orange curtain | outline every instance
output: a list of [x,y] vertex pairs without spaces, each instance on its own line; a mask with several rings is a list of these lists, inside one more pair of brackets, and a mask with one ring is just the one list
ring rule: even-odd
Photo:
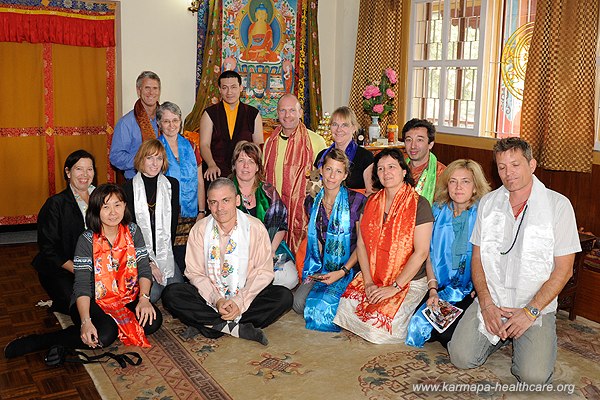
[[594,115],[596,44],[598,34],[599,0],[538,0],[533,37],[531,42],[524,85],[521,136],[531,144],[536,158],[540,166],[549,170],[560,170],[591,173],[594,141]]
[[37,213],[47,197],[66,188],[62,168],[66,156],[73,151],[82,148],[95,155],[98,183],[115,180],[112,171],[109,167],[108,152],[115,119],[114,105],[115,59],[114,34],[115,3],[73,2],[70,9],[64,8],[15,4],[6,5],[0,3],[0,75],[0,146],[0,219],[0,226],[37,222]]
[[362,94],[367,84],[375,80],[379,80],[384,69],[392,68],[398,73],[397,98],[393,111],[380,122],[382,126],[389,124],[403,125],[405,116],[405,105],[402,99],[408,99],[406,90],[408,46],[408,33],[410,5],[410,0],[361,0],[360,5],[354,69],[349,104],[356,114],[362,126],[369,126],[370,118],[363,110],[362,103],[363,99]]

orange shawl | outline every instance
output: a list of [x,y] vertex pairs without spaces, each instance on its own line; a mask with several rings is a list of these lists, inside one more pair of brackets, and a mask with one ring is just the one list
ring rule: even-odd
[[[308,217],[303,209],[303,205],[306,194],[307,177],[311,170],[314,157],[312,147],[306,126],[301,121],[295,132],[289,136],[288,143],[284,157],[284,166],[281,198],[288,210],[288,231],[286,241],[291,250],[296,254],[299,244],[305,235],[305,231],[308,221]],[[279,135],[282,130],[280,125],[271,135],[265,144],[265,169],[267,182],[276,186],[275,172],[278,147],[278,141],[282,140]]]
[[150,347],[143,330],[138,322],[134,313],[125,306],[136,299],[139,291],[137,263],[133,238],[128,227],[119,223],[119,231],[112,247],[109,242],[103,234],[93,234],[93,252],[95,284],[95,296],[96,302],[104,312],[112,317],[117,324],[119,339],[126,345],[132,345],[144,347]]
[[[153,126],[149,117],[140,99],[138,99],[134,106],[134,114],[136,121],[140,128],[142,136],[142,142],[148,139],[156,139],[157,136]],[[158,108],[158,102],[157,105]]]
[[[370,273],[374,283],[378,286],[389,286],[398,277],[414,250],[414,235],[417,207],[419,196],[410,185],[403,184],[394,198],[385,222],[383,222],[386,201],[385,196],[385,190],[381,190],[370,197],[366,203],[360,227],[361,234],[365,245],[370,267]],[[343,296],[347,298],[356,299],[359,303],[355,312],[360,319],[364,322],[370,321],[377,328],[384,327],[387,331],[392,332],[392,321],[405,298],[409,287],[397,294],[376,304],[369,303],[366,298],[363,275],[359,274],[348,286]]]

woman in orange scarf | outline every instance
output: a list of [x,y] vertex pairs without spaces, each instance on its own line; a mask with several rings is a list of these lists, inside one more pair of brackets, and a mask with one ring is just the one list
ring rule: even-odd
[[86,219],[88,229],[79,237],[74,258],[74,271],[75,279],[70,311],[74,325],[61,331],[40,335],[30,335],[14,340],[5,349],[5,357],[10,358],[49,348],[53,345],[84,349],[109,346],[118,338],[126,345],[150,347],[145,335],[153,333],[159,328],[162,322],[162,316],[159,310],[151,304],[149,295],[152,279],[148,255],[142,234],[137,225],[130,223],[132,217],[126,207],[125,194],[121,188],[114,184],[101,184],[90,196]]
[[374,343],[401,343],[405,340],[408,321],[427,290],[425,264],[428,255],[433,223],[433,215],[428,201],[414,191],[414,181],[400,151],[396,149],[385,149],[374,158],[373,185],[380,190],[369,198],[366,204],[360,226],[360,233],[357,244],[357,252],[361,272],[350,284],[341,298],[334,323]]

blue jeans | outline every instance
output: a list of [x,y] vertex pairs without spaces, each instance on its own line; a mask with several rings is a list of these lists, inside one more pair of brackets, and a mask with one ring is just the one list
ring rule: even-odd
[[448,345],[448,349],[451,361],[457,368],[464,369],[476,368],[484,364],[488,357],[498,349],[512,341],[513,349],[511,373],[521,382],[532,384],[538,384],[551,383],[557,354],[556,317],[555,312],[542,315],[542,326],[531,326],[522,336],[517,339],[500,340],[496,345],[491,344],[486,337],[478,331],[479,323],[477,316],[479,302],[474,302],[465,312],[465,315],[460,321]]

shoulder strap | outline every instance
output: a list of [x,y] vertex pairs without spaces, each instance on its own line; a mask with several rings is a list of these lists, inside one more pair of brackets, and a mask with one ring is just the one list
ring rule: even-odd
[[[116,354],[111,352],[107,352],[94,356],[90,356],[80,351],[72,351],[71,354],[75,357],[66,357],[64,362],[69,362],[86,364],[91,363],[101,363],[109,360],[103,360],[106,358],[113,359],[118,362],[121,368],[126,368],[127,364],[135,366],[140,365],[142,361],[142,357],[136,352],[127,352],[120,354]],[[135,358],[135,360],[131,358]]]
[[51,347],[45,359],[46,365],[53,366],[61,365],[66,362],[87,364],[92,363],[99,363],[107,361],[105,358],[116,360],[121,368],[126,368],[128,364],[135,366],[140,365],[142,361],[142,357],[136,352],[127,352],[120,354],[116,354],[111,352],[107,352],[94,356],[90,356],[83,352],[75,350],[60,345],[56,345]]

